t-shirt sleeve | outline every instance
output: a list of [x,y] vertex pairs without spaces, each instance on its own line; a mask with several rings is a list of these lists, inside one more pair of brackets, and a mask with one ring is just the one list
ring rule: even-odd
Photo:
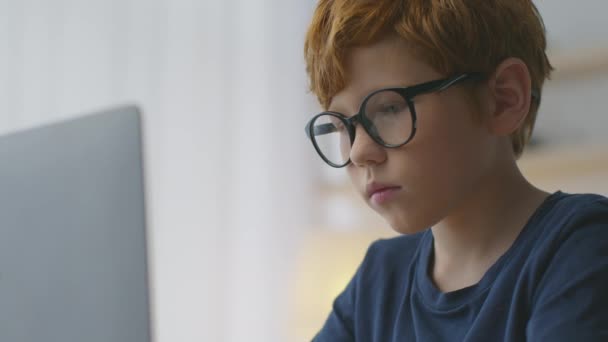
[[531,315],[527,327],[527,340],[535,341],[608,341],[608,204],[604,201],[600,201],[585,209],[569,223],[564,235],[539,284],[533,298]]
[[314,342],[350,342],[355,341],[355,311],[358,285],[362,276],[362,272],[369,260],[376,243],[373,243],[368,249],[365,258],[342,293],[337,296],[333,303],[331,312],[322,328],[312,340]]

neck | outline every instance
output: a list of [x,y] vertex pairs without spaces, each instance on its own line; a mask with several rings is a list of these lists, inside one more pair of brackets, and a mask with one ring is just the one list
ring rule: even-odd
[[509,249],[531,216],[549,194],[532,186],[523,176],[514,162],[497,167],[486,179],[482,180],[455,210],[432,228],[434,239],[434,261],[429,271],[437,286],[443,291],[450,291],[472,285],[478,282],[493,263]]

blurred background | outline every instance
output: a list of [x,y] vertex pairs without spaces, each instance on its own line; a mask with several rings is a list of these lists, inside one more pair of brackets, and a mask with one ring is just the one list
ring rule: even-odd
[[[395,233],[354,195],[343,172],[324,166],[306,139],[303,128],[308,118],[320,109],[308,91],[302,52],[304,34],[316,1],[242,0],[0,0],[0,134],[49,122],[124,103],[136,103],[144,110],[144,120],[154,334],[157,341],[308,341],[321,326],[331,308],[332,301],[350,279],[370,242]],[[547,83],[533,141],[519,165],[535,184],[549,191],[592,192],[608,195],[608,115],[605,110],[608,91],[608,25],[604,15],[608,10],[608,2],[600,0],[560,1],[538,0],[538,6],[545,21],[550,44],[549,53],[556,70],[552,80]]]

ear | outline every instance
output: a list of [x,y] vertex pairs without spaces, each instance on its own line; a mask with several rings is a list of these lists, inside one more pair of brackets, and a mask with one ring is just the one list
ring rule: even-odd
[[488,123],[490,131],[494,134],[502,136],[509,135],[515,131],[521,126],[528,114],[531,104],[531,77],[528,69],[525,63],[521,60],[517,58],[508,58],[498,65],[497,69],[490,78],[488,83],[489,87],[491,106],[492,110],[488,118]]

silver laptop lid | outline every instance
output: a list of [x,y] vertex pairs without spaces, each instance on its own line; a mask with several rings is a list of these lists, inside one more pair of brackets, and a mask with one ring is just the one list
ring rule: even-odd
[[144,199],[141,152],[140,115],[134,106],[109,111],[0,137],[0,341],[15,342],[53,341],[62,342],[150,342],[147,276]]

